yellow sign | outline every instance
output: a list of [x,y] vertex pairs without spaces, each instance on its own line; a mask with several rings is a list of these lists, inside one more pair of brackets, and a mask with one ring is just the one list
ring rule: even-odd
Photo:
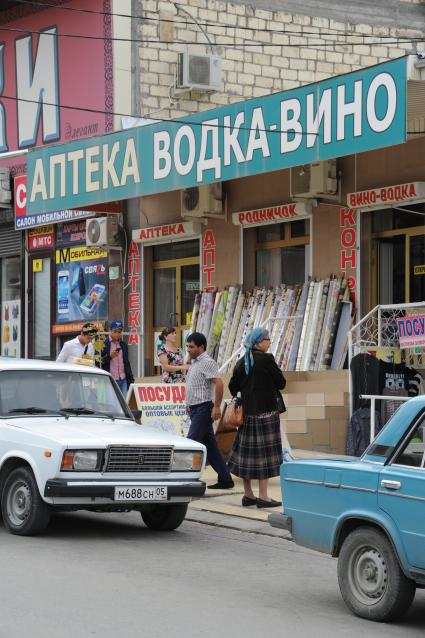
[[43,260],[41,259],[34,259],[32,263],[32,268],[33,272],[42,272],[43,270]]
[[414,266],[414,275],[424,275],[425,273],[425,265],[418,265]]
[[57,249],[56,252],[56,264],[68,263],[77,261],[81,261],[93,259],[106,258],[108,254],[103,248],[93,247],[81,246],[83,247],[73,247]]
[[53,225],[44,225],[46,226],[42,226],[35,228],[31,229],[28,231],[30,236],[36,236],[54,232],[54,228]]

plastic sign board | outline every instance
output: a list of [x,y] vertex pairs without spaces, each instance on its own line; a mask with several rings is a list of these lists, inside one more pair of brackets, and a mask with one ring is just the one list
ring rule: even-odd
[[397,325],[399,337],[400,348],[425,347],[425,315],[412,315],[401,318],[397,318]]
[[412,182],[374,189],[349,193],[347,197],[348,205],[353,208],[386,208],[394,205],[420,201],[425,201],[425,182]]
[[127,397],[127,402],[132,409],[137,409],[141,411],[141,426],[147,425],[161,431],[179,435],[186,436],[189,430],[190,420],[186,410],[185,402],[186,390],[185,384],[144,383],[140,384],[131,384]]
[[28,250],[35,250],[40,249],[51,248],[55,245],[55,241],[54,228],[52,224],[47,226],[42,226],[37,228],[31,229],[28,233],[27,241],[28,245]]
[[59,210],[46,213],[44,212],[33,214],[27,212],[27,175],[20,175],[14,179],[15,230],[23,230],[29,228],[35,228],[55,223],[94,216],[92,211],[72,210]]
[[158,244],[163,242],[168,243],[174,241],[184,240],[199,237],[201,233],[201,224],[194,222],[180,222],[149,227],[133,230],[132,235],[133,241],[142,243],[147,246],[148,245]]
[[296,202],[247,211],[234,213],[232,215],[233,224],[248,227],[290,221],[295,219],[306,218],[312,209],[303,202]]
[[386,63],[290,90],[190,115],[176,121],[158,122],[108,135],[32,150],[27,157],[29,191],[27,208],[32,213],[82,207],[93,204],[175,190],[287,168],[401,143],[406,140],[406,74],[407,58],[403,57]]

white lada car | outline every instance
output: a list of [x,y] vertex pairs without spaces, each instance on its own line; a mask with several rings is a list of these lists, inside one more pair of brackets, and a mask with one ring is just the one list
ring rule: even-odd
[[137,510],[148,527],[157,530],[173,530],[184,521],[189,501],[201,497],[206,489],[200,478],[205,462],[205,449],[203,445],[184,438],[159,432],[136,423],[118,388],[109,374],[95,368],[30,360],[16,360],[0,358],[0,489],[1,509],[4,525],[12,534],[25,535],[40,533],[45,529],[53,512],[83,510],[102,512]]

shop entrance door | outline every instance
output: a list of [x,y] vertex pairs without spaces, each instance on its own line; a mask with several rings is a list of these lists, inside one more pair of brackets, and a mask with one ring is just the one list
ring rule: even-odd
[[405,232],[392,232],[383,237],[377,238],[377,297],[378,304],[392,304],[418,302],[425,300],[425,236],[423,227],[418,229],[412,228]]
[[52,257],[50,253],[38,253],[35,255],[31,255],[29,261],[29,279],[30,285],[28,298],[29,310],[28,314],[29,334],[29,356],[38,359],[50,359],[53,355],[53,347],[51,331],[52,325],[52,317],[51,290],[54,289],[54,278],[52,263]]
[[[178,337],[178,342],[182,347],[184,343],[184,332],[189,329],[195,296],[200,289],[200,274],[199,241],[195,241],[181,242],[178,246],[178,253],[183,254],[191,254],[191,256],[184,256],[174,259],[163,259],[155,260],[156,256],[164,257],[168,255],[162,250],[154,250],[153,273],[153,328],[155,333],[160,333],[165,326],[175,326]],[[157,247],[163,249],[168,245]]]

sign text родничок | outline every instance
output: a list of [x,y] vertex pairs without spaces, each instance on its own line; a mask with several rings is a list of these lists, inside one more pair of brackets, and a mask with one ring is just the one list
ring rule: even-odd
[[401,58],[383,64],[325,80],[321,82],[184,117],[180,120],[159,122],[109,135],[31,151],[28,157],[29,194],[28,207],[31,212],[78,208],[92,204],[180,189],[267,172],[401,143],[406,140],[406,58]]

